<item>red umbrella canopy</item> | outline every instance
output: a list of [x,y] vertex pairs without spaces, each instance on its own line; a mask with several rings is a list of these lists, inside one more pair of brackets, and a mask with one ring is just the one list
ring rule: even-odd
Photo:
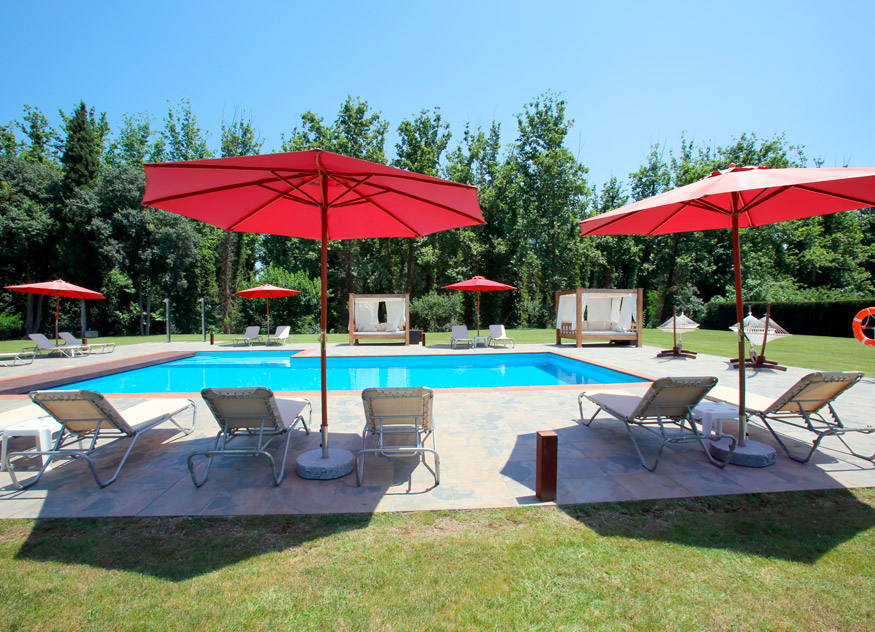
[[732,228],[732,216],[736,215],[739,228],[756,226],[875,206],[875,168],[802,168],[770,169],[766,167],[738,167],[731,165],[729,169],[715,172],[702,180],[625,206],[621,208],[581,221],[582,235],[621,234],[653,235],[724,228]]
[[328,459],[326,339],[327,319],[327,244],[328,240],[387,237],[418,237],[443,230],[485,223],[477,198],[477,188],[320,150],[144,165],[147,181],[143,204],[173,212],[233,231],[280,235],[321,240],[321,298],[322,448],[323,459]]
[[[625,206],[580,222],[582,236],[621,234],[653,235],[725,228],[732,229],[737,319],[743,324],[739,238],[739,228],[757,226],[875,206],[875,168],[800,168],[770,169],[766,167],[741,167],[731,164],[729,168],[690,184]],[[744,400],[745,372],[741,363],[739,369],[739,446],[745,446]],[[744,358],[744,326],[738,328],[738,358]]]
[[270,298],[292,296],[299,294],[300,291],[277,287],[269,284],[265,284],[260,286],[240,291],[235,294],[237,296],[252,298]]
[[68,283],[60,279],[54,281],[5,286],[5,289],[26,293],[46,295],[58,297],[56,301],[55,338],[58,339],[59,298],[62,297],[86,299],[106,299],[101,293]]
[[477,334],[479,337],[480,329],[479,311],[480,305],[480,301],[479,292],[488,291],[499,291],[517,289],[517,287],[489,280],[481,276],[474,276],[471,279],[442,287],[446,289],[474,291],[478,292],[477,299]]
[[5,286],[5,289],[26,293],[39,294],[60,297],[78,298],[87,299],[106,299],[101,293],[68,283],[60,279],[54,281],[7,286]]
[[442,289],[464,290],[481,292],[482,291],[495,291],[512,290],[517,288],[513,286],[493,281],[480,276],[475,276],[470,279],[445,286]]
[[174,212],[233,231],[322,239],[322,209],[327,208],[327,236],[328,240],[383,237],[417,237],[447,229],[486,223],[478,205],[476,188],[320,150],[170,163],[146,164],[147,186],[142,204]]
[[265,298],[267,303],[267,322],[268,334],[270,334],[270,323],[269,298],[294,296],[300,293],[300,291],[282,288],[268,284],[265,284],[260,286],[240,291],[234,294],[237,296],[252,298]]

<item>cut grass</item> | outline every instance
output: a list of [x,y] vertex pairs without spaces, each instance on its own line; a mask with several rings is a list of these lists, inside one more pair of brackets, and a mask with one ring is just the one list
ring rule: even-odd
[[875,490],[828,491],[504,510],[365,515],[155,519],[151,518],[0,521],[0,570],[4,629],[17,630],[328,630],[871,630],[875,615],[871,599],[875,586]]

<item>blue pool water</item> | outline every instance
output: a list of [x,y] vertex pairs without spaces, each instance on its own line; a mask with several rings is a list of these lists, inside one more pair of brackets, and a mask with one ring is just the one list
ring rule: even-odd
[[[644,382],[641,378],[549,353],[512,354],[364,357],[329,357],[327,364],[328,390],[360,390],[368,387],[403,386],[426,386],[434,388],[515,387],[521,386]],[[320,391],[320,359],[316,357],[296,357],[285,350],[241,353],[223,352],[199,353],[195,357],[57,387],[64,389],[90,389],[105,393],[128,393],[199,392],[203,387],[264,386],[276,391]]]

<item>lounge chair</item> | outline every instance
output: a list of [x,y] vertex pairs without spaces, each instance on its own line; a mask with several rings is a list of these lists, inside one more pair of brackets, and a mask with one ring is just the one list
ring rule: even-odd
[[497,325],[490,325],[489,328],[490,333],[489,340],[489,345],[496,347],[500,343],[505,346],[509,341],[515,349],[515,344],[514,339],[507,336],[504,325],[499,324]]
[[52,342],[42,334],[35,333],[27,335],[37,346],[30,349],[36,354],[41,355],[47,353],[50,355],[54,353],[58,353],[70,358],[80,355],[80,356],[85,354],[84,346],[66,345],[59,346]]
[[451,342],[451,346],[454,350],[458,344],[463,343],[467,344],[469,347],[473,346],[473,341],[470,337],[466,326],[461,325],[459,326],[452,326]]
[[260,326],[251,326],[247,327],[243,336],[235,338],[233,342],[235,344],[241,342],[250,345],[254,342],[262,343],[263,339],[260,333]]
[[64,347],[81,347],[85,353],[110,353],[114,351],[116,343],[112,342],[106,343],[91,343],[85,344],[80,340],[76,338],[69,332],[60,332],[59,337],[65,341]]
[[[35,391],[29,395],[32,401],[52,416],[62,427],[53,449],[11,453],[7,456],[8,468],[14,484],[21,489],[33,486],[56,458],[85,459],[98,486],[103,488],[115,481],[134,445],[141,434],[167,421],[171,422],[186,435],[193,431],[197,406],[189,399],[168,399],[160,398],[143,402],[118,412],[100,393],[88,390]],[[98,450],[124,438],[130,442],[112,477],[104,481],[98,474],[92,457]],[[38,474],[23,484],[18,481],[10,459],[18,455],[50,457],[43,465]],[[174,418],[190,408],[192,413],[191,426],[184,427]],[[78,444],[78,449],[65,447],[74,442]],[[110,443],[98,443],[105,439],[113,439]]]
[[[745,394],[745,407],[749,414],[759,417],[790,459],[806,464],[825,437],[835,436],[843,443],[851,455],[872,462],[875,458],[875,454],[869,455],[858,453],[850,447],[842,436],[848,433],[873,434],[875,427],[846,428],[832,405],[835,399],[862,379],[863,372],[815,372],[805,376],[775,400],[749,393]],[[794,455],[772,426],[772,422],[781,422],[814,433],[815,438],[809,451],[804,457]],[[717,401],[738,405],[738,393],[732,389],[716,389],[708,398]],[[824,407],[832,419],[825,417],[823,413]]]
[[[364,456],[369,453],[377,453],[390,457],[401,457],[417,455],[434,475],[436,485],[440,483],[440,459],[437,447],[433,416],[433,391],[426,387],[386,387],[382,388],[367,388],[362,391],[362,398],[366,420],[362,435],[362,447],[355,457],[357,478],[357,485],[362,485],[364,469]],[[433,453],[435,460],[435,469],[431,470],[425,462],[425,453]],[[365,448],[367,435],[375,435],[377,439],[377,446],[373,448]],[[433,448],[426,447],[422,440],[430,435]]]
[[[716,377],[671,377],[656,379],[642,397],[622,391],[584,392],[578,396],[582,424],[589,426],[600,411],[604,410],[624,423],[643,467],[651,471],[656,469],[665,445],[696,442],[700,444],[712,464],[722,468],[728,463],[736,447],[736,439],[730,435],[722,434],[703,435],[697,428],[692,416],[692,410],[713,387],[718,382]],[[658,436],[661,440],[654,462],[650,464],[646,461],[632,430],[632,426],[638,426]],[[704,442],[721,440],[730,439],[730,450],[726,461],[716,460],[710,453]],[[584,396],[599,407],[588,421],[584,421],[582,402]],[[685,428],[685,423],[689,424],[689,429]]]
[[11,366],[6,362],[10,360],[12,361],[12,366],[16,366],[20,364],[32,364],[35,357],[35,351],[22,351],[16,352],[0,353],[0,365],[6,367]]
[[277,326],[274,336],[268,335],[265,343],[269,346],[274,343],[281,345],[284,345],[287,340],[290,336],[290,326]]
[[[207,479],[215,456],[263,456],[267,458],[275,485],[281,485],[285,475],[285,467],[292,435],[291,431],[298,422],[302,424],[306,434],[310,434],[308,424],[303,415],[304,411],[309,408],[308,420],[312,418],[312,406],[309,400],[283,397],[277,398],[270,389],[262,387],[236,387],[232,388],[207,388],[202,390],[202,396],[220,427],[212,450],[192,453],[188,456],[187,463],[194,485],[199,488]],[[282,462],[278,471],[272,454],[266,449],[273,439],[285,436],[285,443],[282,453]],[[227,444],[239,437],[255,437],[255,445],[230,449]],[[207,465],[202,477],[198,478],[195,472],[195,460],[199,456],[207,459]]]

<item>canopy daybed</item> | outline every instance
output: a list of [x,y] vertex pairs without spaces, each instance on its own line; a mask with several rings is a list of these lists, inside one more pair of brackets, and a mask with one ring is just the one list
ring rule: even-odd
[[579,348],[585,340],[606,340],[612,343],[620,341],[634,342],[636,346],[642,346],[643,289],[579,289],[556,293],[556,344],[561,344],[564,339],[573,339]]
[[[354,345],[360,340],[393,340],[402,342],[406,345],[410,344],[409,294],[351,294],[349,296],[349,323],[350,345]],[[386,321],[381,323],[380,316],[380,303],[385,304]]]

